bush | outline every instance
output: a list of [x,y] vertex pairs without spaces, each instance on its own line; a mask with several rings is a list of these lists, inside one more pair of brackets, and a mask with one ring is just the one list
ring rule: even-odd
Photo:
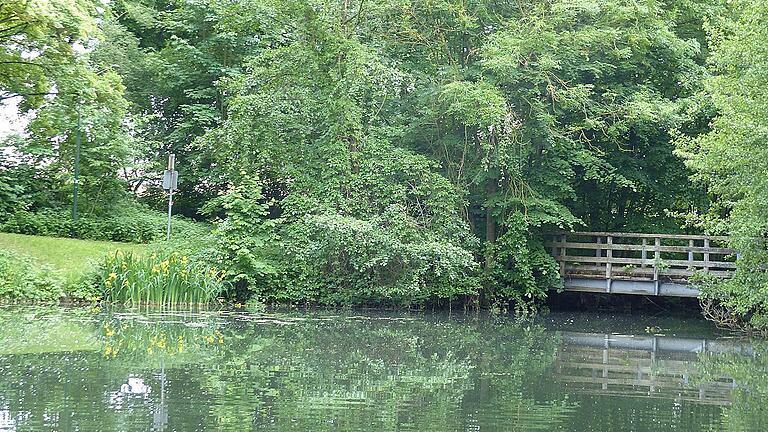
[[279,241],[276,231],[279,221],[269,218],[269,202],[264,199],[260,183],[257,176],[247,176],[243,171],[240,184],[234,186],[225,194],[213,200],[206,206],[206,210],[222,208],[226,217],[222,220],[217,220],[210,239],[210,247],[201,258],[225,269],[227,280],[231,281],[235,288],[234,296],[241,299],[253,296],[260,300],[270,288],[275,286],[278,276],[277,253]]
[[0,250],[0,301],[5,302],[56,302],[65,296],[64,287],[64,278],[59,271],[47,265],[41,264],[30,257],[4,250]]
[[447,241],[425,237],[412,239],[402,234],[409,231],[402,220],[398,221],[397,216],[402,211],[394,210],[380,219],[364,220],[333,214],[307,216],[303,221],[293,224],[289,229],[286,244],[287,266],[286,271],[290,278],[290,284],[265,298],[276,302],[295,301],[335,305],[371,305],[406,306],[425,303],[431,301],[452,300],[462,296],[475,296],[480,283],[477,276],[478,268],[470,251]]
[[530,234],[531,228],[521,213],[513,213],[506,222],[507,231],[497,239],[493,245],[489,246],[492,259],[486,275],[486,286],[490,288],[487,299],[489,303],[504,307],[513,303],[518,311],[530,310],[536,306],[536,302],[545,300],[550,289],[562,287],[562,282],[559,273],[559,266],[550,254],[546,251],[542,242]]
[[[167,219],[165,214],[147,209],[134,207],[126,207],[115,211],[107,215],[95,215],[86,213],[79,216],[75,229],[78,239],[102,240],[124,242],[147,243],[164,239],[166,234],[166,225]],[[71,213],[67,210],[45,209],[37,212],[19,211],[15,213],[0,227],[0,231],[21,234],[60,237],[68,237],[72,231]],[[179,217],[173,217],[173,233],[177,236],[194,238],[206,233],[210,230],[203,224],[198,223]]]
[[167,305],[198,304],[211,302],[226,290],[227,285],[223,280],[225,272],[201,263],[190,261],[188,257],[174,253],[158,255],[156,252],[149,256],[141,256],[117,251],[116,253],[105,257],[95,269],[89,280],[95,281],[98,288],[103,294],[104,301],[131,304],[150,304]]

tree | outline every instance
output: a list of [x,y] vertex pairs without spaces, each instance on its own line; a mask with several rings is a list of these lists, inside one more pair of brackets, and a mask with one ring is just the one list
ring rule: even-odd
[[50,92],[56,70],[69,62],[73,55],[73,43],[86,41],[95,30],[92,19],[95,5],[88,0],[76,2],[57,0],[46,1],[28,0],[6,0],[0,6],[0,102],[7,99],[19,97],[23,99],[22,108],[26,109],[38,106]]
[[722,283],[708,284],[704,295],[718,303],[731,314],[751,326],[764,329],[768,327],[768,272],[765,265],[768,260],[768,153],[768,91],[765,84],[768,80],[768,56],[764,47],[768,40],[768,5],[759,1],[740,0],[731,3],[723,16],[711,26],[710,32],[713,48],[711,63],[712,76],[705,81],[707,94],[717,111],[709,133],[680,140],[680,151],[696,174],[696,178],[707,185],[716,205],[704,220],[709,229],[730,234],[732,246],[740,252],[737,272],[732,280]]

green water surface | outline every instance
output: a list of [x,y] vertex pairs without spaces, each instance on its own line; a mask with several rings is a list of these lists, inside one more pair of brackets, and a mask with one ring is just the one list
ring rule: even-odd
[[31,307],[0,307],[0,431],[46,430],[60,431],[556,431],[768,431],[766,342],[728,337],[696,319],[665,319],[631,316],[553,314],[533,322],[480,315],[454,315],[341,312],[252,313],[237,311],[106,311],[87,308]]

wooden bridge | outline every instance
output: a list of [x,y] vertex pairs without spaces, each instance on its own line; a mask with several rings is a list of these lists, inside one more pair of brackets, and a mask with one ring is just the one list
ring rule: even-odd
[[730,277],[735,268],[736,250],[725,247],[728,237],[693,235],[675,235],[597,232],[562,232],[554,235],[548,244],[554,257],[559,263],[565,291],[683,297],[698,297],[700,291],[688,281],[696,274],[703,273],[722,278]]

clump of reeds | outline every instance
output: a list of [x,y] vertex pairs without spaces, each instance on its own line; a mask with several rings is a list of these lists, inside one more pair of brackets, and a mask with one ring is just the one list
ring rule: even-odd
[[157,254],[141,255],[117,251],[103,260],[97,268],[97,277],[103,291],[104,301],[135,305],[148,304],[175,306],[210,303],[226,290],[226,283],[223,279],[225,272],[200,263],[193,263],[185,256],[174,253],[158,256]]

